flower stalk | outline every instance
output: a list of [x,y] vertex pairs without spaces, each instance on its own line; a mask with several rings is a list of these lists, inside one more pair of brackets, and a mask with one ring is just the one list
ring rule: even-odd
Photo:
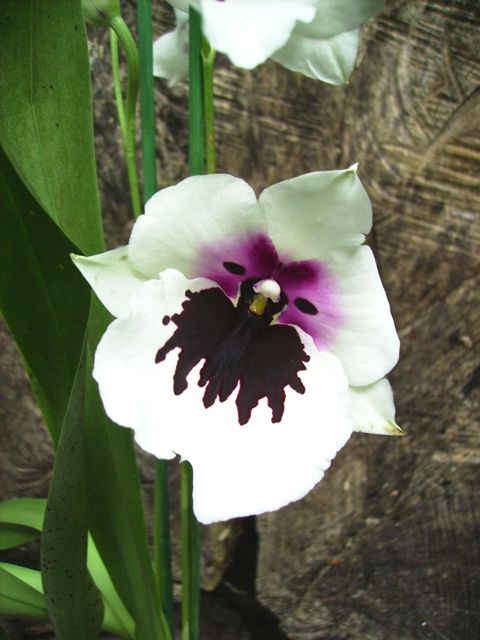
[[155,143],[155,116],[153,84],[152,26],[151,9],[151,0],[137,0],[137,19],[140,63],[140,103],[141,125],[142,162],[143,174],[143,193],[145,202],[157,191]]
[[191,175],[198,175],[204,173],[205,146],[204,121],[202,44],[201,19],[200,14],[192,7],[190,7],[189,14],[189,129],[189,169]]
[[[111,49],[115,96],[125,152],[127,169],[132,205],[133,214],[136,219],[141,214],[141,203],[135,159],[135,119],[139,85],[139,63],[138,52],[132,36],[126,24],[121,16],[115,16],[110,22]],[[126,98],[124,104],[122,95],[119,70],[118,42],[119,40],[124,51],[127,63],[127,72],[128,76]]]
[[[139,46],[140,70],[140,105],[143,181],[143,190],[144,204],[157,190],[156,176],[155,133],[155,119],[153,81],[151,0],[138,0],[137,7],[137,19]],[[160,599],[160,604],[165,614],[173,638],[175,630],[170,530],[169,525],[169,498],[167,464],[165,460],[156,459],[155,467],[153,526],[154,532],[154,559],[155,573]]]
[[207,39],[204,37],[202,43],[203,86],[204,113],[205,125],[205,135],[206,173],[214,173],[216,169],[215,127],[214,122],[213,83],[214,64],[216,52],[211,46]]
[[[193,471],[191,465],[184,461],[181,465],[181,528],[182,550],[182,640],[199,640],[200,575],[200,532],[198,522],[193,511]],[[202,44],[201,18],[198,12],[190,6],[189,15],[190,24],[189,35],[189,169],[191,175],[198,175],[203,173],[205,168],[205,133],[204,110]]]

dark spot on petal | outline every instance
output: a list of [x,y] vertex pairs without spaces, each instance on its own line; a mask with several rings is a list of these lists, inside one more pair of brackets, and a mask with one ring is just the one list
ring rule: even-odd
[[297,308],[302,312],[306,314],[312,315],[316,315],[318,313],[318,309],[314,304],[307,300],[299,297],[295,299],[294,303]]
[[233,262],[224,262],[223,265],[226,270],[235,275],[244,275],[246,270],[245,267],[237,263]]
[[204,358],[205,362],[200,372],[199,386],[205,387],[203,403],[206,408],[211,407],[218,398],[223,403],[241,383],[236,400],[239,424],[246,424],[259,400],[265,396],[272,411],[272,422],[278,422],[282,419],[286,395],[285,387],[289,386],[301,395],[306,390],[298,375],[309,359],[297,332],[293,327],[286,325],[270,324],[272,316],[276,311],[274,304],[262,317],[248,312],[250,290],[253,296],[252,282],[242,283],[242,292],[239,304],[235,307],[227,296],[218,288],[207,289],[190,295],[188,300],[183,303],[183,311],[171,317],[177,328],[175,333],[156,354],[155,363],[161,363],[170,351],[178,347],[180,351],[174,377],[174,394],[179,395],[188,387],[187,378],[194,367]]
[[168,325],[170,321],[170,317],[167,315],[165,315],[162,319],[162,324],[166,326],[167,325]]

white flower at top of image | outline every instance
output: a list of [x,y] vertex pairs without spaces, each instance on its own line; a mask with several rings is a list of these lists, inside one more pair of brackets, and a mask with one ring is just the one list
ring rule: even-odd
[[154,75],[165,78],[172,84],[185,77],[188,70],[188,10],[190,4],[201,13],[203,31],[214,49],[227,55],[234,65],[249,69],[253,68],[270,58],[289,69],[328,83],[339,85],[347,82],[354,68],[358,47],[360,25],[383,8],[383,0],[189,0],[168,0],[175,9],[177,25],[174,31],[159,38],[154,45]]
[[354,167],[345,170],[310,173],[265,188],[259,198],[243,180],[223,174],[190,177],[155,194],[146,204],[145,213],[135,223],[128,245],[93,257],[74,256],[75,263],[114,318],[98,346],[93,370],[107,414],[120,425],[133,429],[138,445],[159,458],[168,459],[178,455],[192,464],[194,473],[194,510],[199,520],[205,523],[274,510],[302,497],[320,481],[334,456],[355,430],[381,434],[402,434],[395,423],[392,390],[384,377],[398,360],[399,342],[372,251],[363,242],[372,225],[371,204]]

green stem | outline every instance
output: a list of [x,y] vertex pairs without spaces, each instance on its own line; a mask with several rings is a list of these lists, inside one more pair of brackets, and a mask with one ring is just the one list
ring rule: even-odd
[[191,480],[192,472],[190,464],[187,461],[180,464],[181,478],[180,503],[181,531],[181,543],[182,553],[181,557],[182,577],[182,617],[181,640],[190,640],[190,627],[191,607],[190,603],[191,589],[191,535],[190,520],[192,496],[192,484]]
[[182,565],[182,623],[181,640],[199,640],[199,621],[200,585],[199,581],[200,573],[200,536],[199,525],[193,513],[193,501],[192,497],[193,485],[193,471],[190,463],[184,461],[181,465],[181,488],[180,499],[181,521]]
[[156,173],[155,134],[155,107],[153,85],[153,65],[151,0],[137,0],[137,18],[140,61],[140,99],[143,181],[144,201],[148,200],[157,190]]
[[202,45],[201,19],[200,15],[195,9],[190,6],[189,13],[189,166],[191,175],[198,175],[204,173],[204,160],[205,156],[204,143],[203,90],[203,69],[201,53]]
[[213,81],[214,63],[216,53],[204,36],[202,46],[203,80],[203,100],[205,127],[206,165],[206,173],[214,173],[216,169],[216,156],[214,114],[213,89]]
[[[140,68],[140,101],[143,185],[144,203],[156,192],[155,119],[153,81],[153,62],[151,4],[151,0],[137,0],[137,19],[139,46]],[[154,530],[154,554],[155,572],[160,598],[160,604],[164,611],[171,631],[174,636],[174,611],[171,548],[169,521],[168,479],[167,466],[165,460],[156,460],[155,468],[153,526]]]
[[[121,89],[116,88],[115,93],[121,126],[124,145],[133,212],[135,218],[141,214],[141,205],[135,159],[135,119],[139,82],[139,67],[138,52],[132,36],[125,22],[119,15],[111,20],[110,26],[120,41],[126,57],[128,77],[126,98],[124,108],[121,99]],[[112,65],[116,59],[117,69],[113,71],[119,83],[118,54],[114,54],[115,45],[112,39]],[[121,102],[124,109],[124,122],[122,127],[119,103]]]
[[164,612],[173,638],[175,628],[171,555],[171,546],[169,524],[168,481],[166,462],[162,460],[157,460],[155,466],[154,501],[153,519],[154,531],[154,554],[155,572],[160,598],[160,605]]
[[121,86],[119,57],[118,46],[118,37],[114,30],[110,28],[110,38],[111,56],[114,92],[119,120],[123,140],[126,136],[126,119]]
[[[193,486],[193,472],[189,462],[184,462],[181,466],[181,520],[182,554],[182,640],[199,640],[200,575],[200,534],[199,525],[193,512],[192,490]],[[201,53],[202,45],[201,19],[199,13],[190,6],[189,13],[189,166],[191,175],[198,175],[204,173],[205,157],[205,140],[204,131],[202,61]]]

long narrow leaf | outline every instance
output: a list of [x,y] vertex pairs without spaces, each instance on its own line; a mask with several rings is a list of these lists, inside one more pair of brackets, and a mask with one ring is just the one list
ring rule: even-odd
[[[125,638],[134,638],[135,625],[119,596],[90,534],[88,540],[87,565],[91,575],[103,598],[105,607],[104,629],[114,631]],[[0,503],[0,542],[4,531],[8,532],[9,528],[18,527],[34,532],[37,538],[43,527],[46,509],[46,500],[40,499],[19,498]],[[39,584],[43,593],[40,575],[37,571]]]
[[[0,563],[0,616],[25,617],[25,616],[43,619],[49,619],[43,589],[41,573],[36,570],[21,566],[7,563]],[[102,629],[115,634],[127,640],[131,640],[134,636],[127,631],[115,612],[110,606],[108,602],[104,597],[105,612]]]
[[0,4],[0,68],[0,143],[22,179],[47,213],[75,244],[86,253],[101,251],[103,246],[93,142],[91,88],[86,35],[80,0],[3,0]]
[[84,424],[85,378],[86,374],[85,359],[83,354],[72,389],[58,446],[43,527],[41,550],[43,584],[49,612],[58,640],[93,640],[98,637],[103,616],[103,607],[100,596],[86,568],[87,554],[87,493],[84,448]]
[[20,525],[16,525],[7,523],[0,523],[0,550],[7,549],[21,545],[33,540],[39,537],[39,533],[34,529]]
[[0,223],[2,231],[0,235],[0,309],[15,338],[28,370],[48,427],[54,441],[58,439],[81,351],[88,315],[90,300],[88,288],[69,259],[69,253],[76,248],[49,218],[27,190],[0,148]]
[[[144,514],[136,463],[132,455],[132,435],[130,431],[114,425],[105,416],[94,380],[87,381],[87,437],[86,442],[90,493],[97,498],[90,503],[90,528],[99,551],[107,567],[120,596],[136,623],[136,637],[145,640],[157,640],[171,637],[165,617],[158,605],[158,595],[148,548]],[[99,303],[92,311],[89,340],[92,348],[86,360],[90,359],[90,367],[93,360],[93,349],[110,319]]]
[[[94,160],[90,75],[85,31],[80,0],[3,0],[0,4],[1,73],[0,78],[0,140],[10,161],[3,163],[13,175],[13,165],[34,196],[28,195],[29,207],[21,207],[2,229],[0,305],[25,360],[36,395],[54,440],[58,439],[77,365],[84,333],[86,311],[67,257],[74,248],[65,246],[61,252],[63,269],[69,272],[65,280],[68,291],[64,289],[56,260],[47,278],[43,261],[48,263],[53,233],[46,223],[52,220],[84,253],[94,253],[103,249]],[[137,625],[137,637],[147,640],[168,637],[158,603],[146,536],[140,489],[131,437],[128,432],[112,425],[106,420],[95,383],[89,382],[87,390],[86,441],[89,505],[89,526],[115,586]],[[38,244],[39,231],[30,228],[25,218],[30,211],[34,211],[33,220],[45,231]],[[64,304],[68,312],[58,318],[56,300]],[[88,344],[93,355],[100,333]],[[106,324],[104,312],[95,312],[102,320],[102,332]],[[3,187],[8,191],[10,181],[7,177]],[[15,289],[22,299],[17,301]]]
[[44,597],[40,590],[31,585],[41,583],[40,573],[31,569],[0,563],[0,615],[5,616],[22,616],[47,619],[48,615]]

